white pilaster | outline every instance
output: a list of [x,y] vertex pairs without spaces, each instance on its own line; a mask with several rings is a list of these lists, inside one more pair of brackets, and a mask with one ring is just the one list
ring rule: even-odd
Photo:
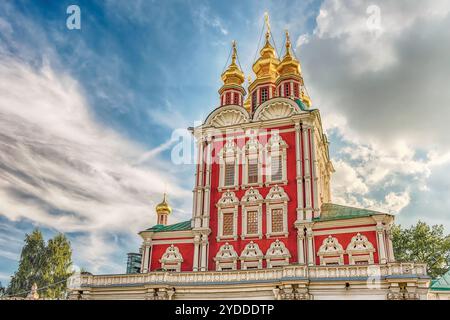
[[308,265],[315,265],[315,259],[313,243],[313,234],[312,225],[308,225],[307,228],[306,234],[307,242],[307,253]]
[[143,268],[143,273],[146,273],[150,271],[149,269],[150,255],[150,243],[146,241],[145,240],[144,247],[144,252],[143,261],[144,259]]
[[211,180],[211,176],[212,154],[212,145],[213,143],[210,136],[208,136],[206,141],[207,145],[206,152],[206,163],[205,167],[206,167],[205,179],[204,196],[203,215],[202,228],[209,228],[210,208],[210,198]]
[[206,271],[207,269],[207,251],[208,239],[208,235],[204,234],[201,237],[201,271]]
[[303,177],[301,159],[302,155],[301,154],[301,128],[299,123],[296,123],[295,125],[296,147],[295,145],[296,151],[296,170],[297,192],[297,220],[304,220],[303,203],[303,182],[302,184]]
[[316,153],[316,146],[315,131],[313,126],[310,130],[311,149],[312,163],[312,180],[313,192],[312,199],[313,203],[312,205],[314,213],[314,217],[318,217],[318,211],[320,210],[319,203],[319,188],[318,183],[319,185],[318,168],[318,161]]
[[200,235],[196,234],[194,237],[194,248],[193,267],[193,271],[198,271],[199,269],[199,253],[201,240],[200,242]]
[[300,226],[297,232],[297,241],[298,263],[301,264],[305,264],[305,259],[304,240],[305,238],[303,226]]
[[304,166],[305,186],[304,184],[305,192],[305,214],[306,212],[305,220],[312,220],[311,194],[311,181],[310,158],[310,141],[308,131],[309,133],[309,128],[304,126],[303,131],[303,139],[304,153],[303,151],[304,159]]
[[377,224],[376,228],[377,234],[378,243],[379,261],[380,264],[384,264],[388,262],[387,261],[385,246],[384,227],[384,226],[381,221],[378,221]]

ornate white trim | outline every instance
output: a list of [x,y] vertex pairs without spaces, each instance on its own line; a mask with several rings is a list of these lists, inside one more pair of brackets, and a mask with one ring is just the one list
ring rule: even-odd
[[236,270],[237,268],[237,264],[238,256],[233,246],[227,242],[221,246],[214,259],[216,263],[216,270],[219,271],[226,269]]
[[218,108],[211,113],[206,120],[204,124],[208,126],[221,127],[231,126],[235,125],[249,122],[250,117],[247,111],[243,107],[235,105],[229,105],[227,106],[223,106]]
[[368,241],[367,237],[358,233],[353,237],[352,237],[351,241],[347,247],[346,251],[349,256],[349,264],[352,265],[357,264],[357,262],[365,262],[369,264],[374,264],[374,259],[373,254],[376,250],[370,241]]
[[169,271],[173,271],[180,272],[181,270],[181,265],[184,260],[178,248],[172,244],[166,249],[166,250],[159,261],[161,264],[161,268]]
[[272,242],[269,248],[266,253],[265,257],[267,264],[267,268],[271,268],[279,266],[289,265],[289,260],[291,257],[290,251],[286,248],[285,244],[278,239],[275,240],[277,241]]
[[[262,166],[263,160],[263,152],[264,148],[257,138],[259,137],[255,134],[250,136],[250,138],[245,145],[243,152],[244,161],[243,162],[243,175],[242,184],[243,188],[250,186],[262,186],[263,184]],[[258,168],[258,176],[257,182],[251,183],[248,182],[248,169],[250,161],[255,159],[257,160]]]
[[256,268],[261,269],[262,267],[262,260],[264,256],[258,245],[252,241],[246,245],[240,256],[241,265],[241,269],[245,270],[249,268]]
[[320,259],[320,265],[334,264],[336,263],[340,265],[344,265],[344,257],[343,259],[344,250],[341,244],[339,244],[338,239],[330,235],[324,239],[322,244],[317,253]]
[[[242,208],[242,233],[241,237],[244,239],[250,237],[257,237],[261,239],[263,235],[262,230],[262,204],[264,199],[257,189],[249,188],[245,193],[241,200]],[[247,214],[251,211],[257,211],[258,219],[258,232],[255,234],[249,234],[247,230],[248,230],[247,225]]]
[[260,105],[257,109],[253,117],[254,121],[268,120],[286,118],[291,116],[297,114],[301,113],[301,111],[297,104],[293,100],[285,98],[278,98],[275,100],[270,100]]

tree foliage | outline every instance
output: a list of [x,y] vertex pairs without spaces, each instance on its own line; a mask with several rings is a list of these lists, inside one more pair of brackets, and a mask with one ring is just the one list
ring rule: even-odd
[[434,278],[443,275],[449,269],[450,255],[450,235],[445,235],[443,225],[436,225],[430,226],[424,222],[420,221],[416,224],[407,229],[403,229],[398,225],[394,226],[393,231],[393,243],[395,256],[398,261],[426,263],[429,276]]
[[18,270],[13,275],[7,290],[8,295],[21,296],[26,296],[33,284],[36,283],[38,287],[40,296],[51,298],[62,298],[66,289],[66,280],[71,274],[70,268],[72,263],[72,252],[70,243],[63,234],[58,234],[52,239],[50,239],[46,245],[41,232],[37,229],[30,234],[26,235],[20,258]]

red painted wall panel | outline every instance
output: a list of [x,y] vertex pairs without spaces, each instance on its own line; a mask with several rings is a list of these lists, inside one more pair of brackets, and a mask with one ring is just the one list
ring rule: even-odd
[[[178,248],[184,260],[181,266],[181,271],[193,271],[193,256],[194,248],[193,243],[177,243],[173,245]],[[161,244],[159,245],[153,245],[152,248],[151,256],[150,271],[154,271],[161,268],[161,264],[159,261],[166,250],[171,244]]]

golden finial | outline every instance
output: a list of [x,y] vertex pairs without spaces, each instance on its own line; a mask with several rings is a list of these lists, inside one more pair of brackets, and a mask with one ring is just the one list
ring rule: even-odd
[[232,42],[232,60],[231,64],[235,64],[236,62],[237,55],[236,42],[234,39]]
[[248,84],[250,84],[252,80],[252,79],[250,74],[247,78]]
[[264,13],[265,23],[267,27],[267,33],[269,34],[271,31],[269,16],[268,12],[266,12]]

